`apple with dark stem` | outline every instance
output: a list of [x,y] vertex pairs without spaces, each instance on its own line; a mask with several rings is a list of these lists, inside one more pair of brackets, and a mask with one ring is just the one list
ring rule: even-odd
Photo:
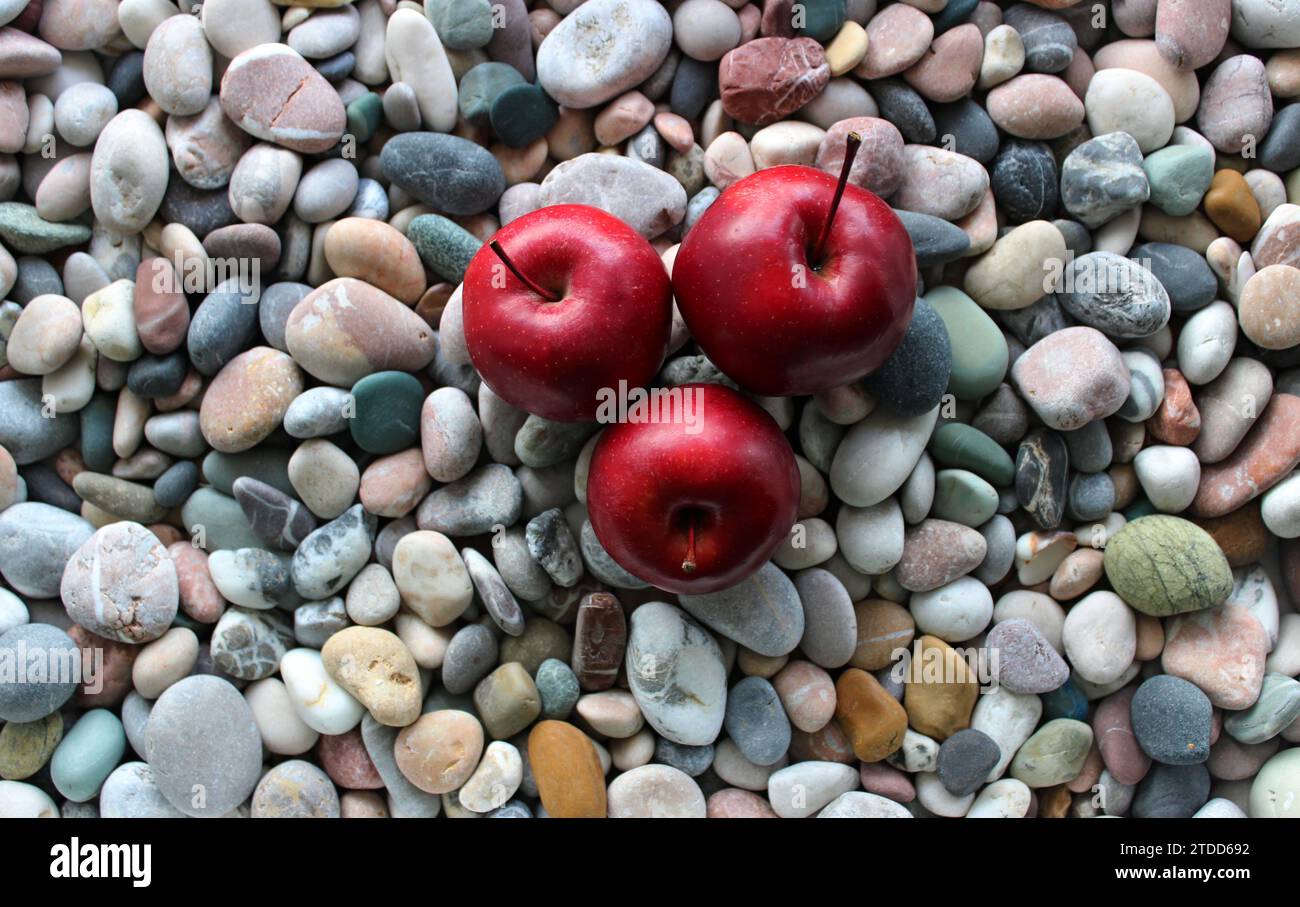
[[656,375],[667,353],[672,317],[671,285],[659,255],[643,236],[619,219],[596,208],[582,205],[556,205],[534,211],[507,224],[473,257],[464,276],[462,298],[465,341],[475,369],[494,392],[512,405],[554,421],[594,420],[600,392],[626,382],[629,387],[642,387]]
[[850,134],[839,180],[818,169],[792,165],[769,168],[743,178],[724,191],[686,235],[674,262],[672,282],[677,304],[694,340],[717,367],[749,392],[777,396],[814,394],[856,381],[882,366],[903,338],[909,323],[917,289],[916,263],[910,236],[890,207],[875,194],[847,182],[860,137]]
[[602,546],[619,565],[644,581],[674,593],[700,594],[734,586],[759,569],[789,532],[796,519],[800,488],[798,467],[788,441],[769,414],[741,394],[719,384],[694,384],[668,390],[682,392],[675,404],[661,406],[658,421],[623,422],[606,427],[593,452],[588,473],[587,500],[591,525]]

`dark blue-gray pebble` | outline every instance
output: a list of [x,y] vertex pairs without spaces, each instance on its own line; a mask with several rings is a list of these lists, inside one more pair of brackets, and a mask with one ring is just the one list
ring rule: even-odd
[[49,504],[80,515],[82,501],[76,493],[58,474],[51,466],[41,463],[37,463],[22,467],[19,471],[26,484],[28,501]]
[[1211,781],[1208,769],[1203,764],[1185,765],[1172,765],[1155,763],[1139,785],[1131,810],[1133,818],[1162,818],[1185,819],[1190,818],[1209,800]]
[[1192,312],[1208,305],[1215,300],[1218,290],[1217,280],[1204,256],[1185,246],[1170,243],[1148,242],[1134,247],[1129,253],[1129,257],[1151,271],[1164,287],[1170,299],[1172,310],[1181,313]]
[[15,281],[7,297],[9,300],[25,305],[37,296],[48,294],[62,295],[64,287],[58,271],[45,259],[32,256],[23,256],[16,260],[17,270]]
[[911,238],[918,265],[922,267],[941,265],[959,258],[970,248],[969,235],[954,224],[941,218],[932,215],[895,209],[896,214]]
[[182,179],[170,179],[158,213],[164,223],[181,223],[190,229],[196,236],[205,237],[214,230],[240,222],[230,205],[228,187],[209,190],[202,190],[191,186]]
[[272,347],[287,352],[285,333],[288,318],[295,307],[313,288],[308,285],[294,282],[280,282],[268,286],[263,292],[258,305],[259,323],[263,336]]
[[1292,103],[1276,113],[1263,141],[1259,144],[1257,164],[1280,175],[1300,167],[1300,103]]
[[345,51],[327,59],[314,61],[314,66],[325,79],[332,83],[339,82],[351,75],[356,63],[355,55],[350,51]]
[[952,136],[952,145],[945,143],[946,147],[986,165],[993,160],[999,149],[1000,135],[996,126],[983,107],[971,99],[967,98],[955,102],[936,105],[933,109],[933,116],[938,136]]
[[121,55],[113,65],[106,83],[117,99],[119,110],[134,106],[145,97],[147,92],[143,76],[143,66],[144,54],[140,50]]
[[1071,26],[1059,16],[1035,6],[1019,3],[1005,10],[1003,21],[1014,28],[1021,37],[1025,53],[1025,69],[1030,72],[1049,73],[1059,73],[1069,66],[1077,45],[1077,38]]
[[452,135],[428,132],[411,132],[395,136],[385,144],[381,153],[381,164],[385,177],[415,197],[439,210],[455,215],[479,214],[494,205],[505,189],[505,176],[495,157],[485,148],[469,140]]
[[937,772],[941,782],[949,793],[958,798],[972,794],[986,783],[987,777],[999,761],[1001,754],[998,744],[986,733],[973,729],[963,729],[947,738],[940,746],[937,759]]
[[671,111],[688,119],[697,119],[717,94],[717,64],[702,62],[683,56],[675,72],[670,91],[669,102]]
[[710,768],[714,758],[714,744],[694,746],[679,744],[662,737],[656,737],[654,756],[654,763],[669,765],[692,777],[697,777]]
[[207,296],[195,311],[190,324],[187,337],[187,348],[191,362],[200,373],[210,376],[216,374],[223,366],[246,348],[258,322],[258,298],[240,293],[235,280],[223,284]]
[[933,144],[938,136],[936,123],[923,98],[908,85],[897,79],[883,79],[871,83],[871,94],[877,103],[880,116],[893,124],[909,144]]
[[1023,141],[1007,141],[997,156],[990,171],[990,182],[999,210],[1004,213],[1010,223],[1019,224],[1034,220],[1050,218],[1055,212],[1059,201],[1058,190],[1059,177],[1055,158],[1049,146],[1043,143]]
[[746,759],[758,765],[769,765],[777,761],[789,748],[791,737],[790,723],[773,685],[763,677],[749,676],[736,683],[728,693],[724,719],[724,728]]
[[936,36],[958,25],[965,23],[978,4],[979,0],[949,0],[947,6],[940,12],[932,17],[934,32]]
[[1096,420],[1079,429],[1063,433],[1068,448],[1071,467],[1080,472],[1093,473],[1103,471],[1110,466],[1113,456],[1112,442],[1103,420]]
[[1083,521],[1104,519],[1113,509],[1115,502],[1115,488],[1109,473],[1108,472],[1076,473],[1070,482],[1068,496],[1068,511],[1071,519]]
[[138,396],[149,398],[165,397],[176,393],[181,387],[188,370],[189,362],[183,350],[178,350],[164,356],[146,354],[131,364],[127,373],[127,387]]
[[1134,735],[1143,751],[1158,763],[1174,765],[1190,765],[1204,762],[1209,758],[1212,711],[1210,700],[1197,686],[1182,678],[1162,673],[1144,681],[1134,694],[1131,706],[1131,718]]
[[153,488],[155,499],[160,506],[170,509],[181,506],[198,485],[199,477],[199,467],[191,460],[182,460],[175,463],[156,479]]
[[951,344],[944,321],[925,299],[918,298],[908,330],[899,346],[881,368],[864,379],[863,384],[880,402],[900,415],[909,416],[925,413],[936,407],[946,391],[952,362]]

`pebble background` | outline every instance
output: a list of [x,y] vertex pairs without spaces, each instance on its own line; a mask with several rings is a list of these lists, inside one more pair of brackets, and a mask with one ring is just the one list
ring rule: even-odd
[[[1140,816],[1300,816],[1300,439],[1300,4],[1270,0],[904,0],[686,0],[312,1],[295,6],[240,0],[0,0],[0,663],[21,651],[103,652],[102,689],[53,680],[0,684],[0,816]],[[760,399],[800,453],[802,532],[753,577],[730,591],[678,598],[644,586],[601,550],[584,512],[586,467],[598,426],[551,423],[511,407],[480,383],[465,351],[458,286],[468,260],[499,226],[545,205],[580,202],[610,211],[652,240],[670,268],[678,242],[721,191],[756,169],[795,163],[838,173],[849,131],[864,137],[850,179],[888,199],[913,237],[925,292],[900,353],[869,380],[804,399]],[[697,351],[679,318],[660,382],[728,381]],[[261,275],[172,288],[153,278],[229,258]],[[979,656],[998,653],[996,686]]]

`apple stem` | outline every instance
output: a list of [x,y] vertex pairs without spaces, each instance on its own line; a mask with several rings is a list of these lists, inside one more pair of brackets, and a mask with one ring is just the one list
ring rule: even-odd
[[695,534],[697,519],[693,514],[691,520],[688,526],[688,542],[686,556],[682,563],[681,568],[684,573],[689,574],[693,573],[696,569],[695,552]]
[[489,244],[490,249],[497,255],[505,266],[526,286],[533,292],[549,302],[560,302],[562,297],[541,287],[523,274],[506,254],[498,241],[494,239]]
[[832,225],[844,192],[853,163],[861,144],[861,138],[859,134],[851,131],[846,138],[846,147],[845,154],[835,193],[829,209],[828,215],[819,239],[814,249],[812,260],[815,269],[820,267],[822,261],[823,251],[830,234]]

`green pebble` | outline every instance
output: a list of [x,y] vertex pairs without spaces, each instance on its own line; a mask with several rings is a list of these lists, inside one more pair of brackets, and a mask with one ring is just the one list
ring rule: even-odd
[[351,388],[355,406],[355,414],[349,423],[351,434],[358,446],[369,453],[384,455],[398,452],[411,446],[419,437],[421,408],[425,397],[424,387],[418,379],[408,373],[397,371],[387,371],[371,374],[361,379]]
[[1073,719],[1059,718],[1047,722],[1030,737],[1018,751],[1010,766],[1009,775],[1023,782],[1031,788],[1042,788],[1065,783],[1077,777],[1082,769],[1093,742],[1093,731],[1087,723]]
[[523,148],[545,135],[555,124],[558,118],[558,107],[540,87],[526,83],[508,87],[497,95],[490,108],[490,121],[493,130],[503,143],[512,148]]
[[953,356],[947,390],[960,400],[977,400],[993,392],[1002,381],[1008,368],[1009,352],[1004,335],[988,314],[965,293],[953,287],[941,286],[923,296],[941,317],[948,333]]
[[408,226],[407,237],[415,246],[424,265],[445,280],[454,284],[460,284],[470,261],[483,243],[478,238],[447,218],[434,214],[426,214],[414,218]]
[[108,474],[118,459],[112,445],[112,438],[116,407],[115,397],[106,392],[100,391],[94,394],[88,404],[79,411],[80,433],[80,451],[87,469]]
[[121,721],[108,709],[93,709],[83,714],[63,739],[54,753],[50,765],[51,778],[56,788],[68,799],[74,802],[85,802],[96,795],[105,780],[121,759],[125,750],[126,738]]
[[1143,495],[1138,495],[1133,501],[1123,512],[1125,519],[1130,522],[1145,516],[1149,516],[1158,512],[1152,503]]
[[1150,185],[1150,203],[1171,216],[1185,216],[1195,211],[1211,184],[1214,173],[1214,154],[1207,149],[1189,145],[1172,145],[1156,151],[1146,157],[1143,167]]
[[958,523],[975,528],[981,526],[996,514],[999,501],[997,490],[986,481],[973,473],[963,469],[945,469],[937,472],[934,499],[930,515],[936,518]]
[[1221,604],[1233,589],[1233,577],[1227,559],[1213,538],[1203,529],[1187,520],[1167,515],[1148,515],[1126,523],[1106,544],[1103,563],[1104,569],[1114,591],[1129,605],[1140,612],[1157,617],[1205,609]]
[[951,422],[941,426],[934,432],[929,443],[929,450],[935,461],[944,466],[969,470],[996,486],[1009,486],[1014,482],[1015,472],[1014,463],[1005,450],[986,434],[966,424]]
[[802,22],[795,20],[796,32],[800,36],[812,38],[820,43],[825,44],[835,37],[843,26],[846,16],[846,0],[802,0],[794,8],[796,16],[802,12]]
[[1249,745],[1262,743],[1275,737],[1300,716],[1300,682],[1283,674],[1269,672],[1264,678],[1259,698],[1250,708],[1229,713],[1224,720],[1223,729],[1240,743]]
[[444,45],[455,50],[470,50],[485,47],[493,37],[493,9],[488,0],[425,0],[425,13]]
[[477,126],[489,126],[491,105],[498,95],[507,88],[516,85],[527,84],[524,78],[511,64],[489,61],[477,65],[470,69],[461,80],[458,89],[458,108],[465,119]]
[[347,132],[352,135],[361,143],[368,141],[379,127],[382,119],[382,98],[374,92],[368,92],[350,103],[346,108],[347,118]]
[[16,202],[0,202],[0,237],[11,251],[36,255],[47,253],[63,247],[85,243],[91,239],[91,229],[83,224],[73,223],[57,223],[46,221],[39,216],[34,206]]
[[181,509],[182,521],[191,538],[208,552],[224,549],[261,548],[266,545],[249,525],[242,509],[235,499],[210,486],[204,486],[193,492]]
[[233,496],[233,484],[239,477],[250,476],[292,496],[298,496],[288,477],[288,465],[292,450],[259,446],[248,451],[237,453],[209,452],[202,461],[202,473],[208,483],[224,494]]
[[572,669],[563,661],[554,658],[544,661],[538,670],[535,680],[542,706],[541,718],[546,719],[564,720],[570,715],[580,695],[579,683]]
[[0,729],[0,779],[17,781],[32,777],[45,766],[58,746],[63,735],[63,719],[57,711],[41,719],[30,722],[9,722]]

